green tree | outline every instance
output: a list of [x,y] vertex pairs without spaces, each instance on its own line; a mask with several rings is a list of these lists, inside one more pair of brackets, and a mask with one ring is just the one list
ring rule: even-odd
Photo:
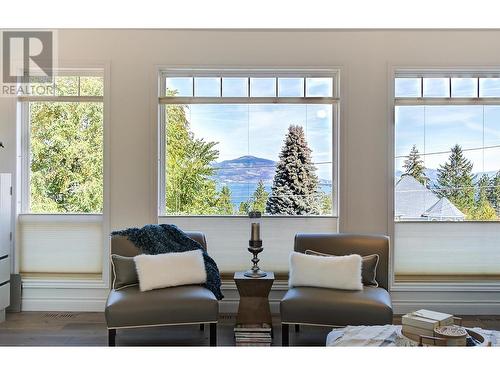
[[416,145],[413,145],[407,159],[404,161],[403,170],[404,168],[403,175],[409,175],[414,177],[414,178],[425,186],[428,186],[429,178],[425,174],[425,169],[423,160],[422,160]]
[[[190,130],[187,118],[185,105],[167,105],[166,110],[167,128],[166,137],[166,213],[205,214],[217,214],[217,198],[216,183],[212,178],[215,172],[211,164],[218,158],[219,152],[215,148],[218,142],[208,142],[203,139],[196,138]],[[169,92],[173,96],[176,92]]]
[[264,184],[262,180],[259,180],[257,187],[253,194],[251,201],[251,211],[258,211],[262,213],[264,213],[266,208],[266,204],[269,196],[269,194],[265,189],[265,188]]
[[316,168],[312,161],[311,154],[311,150],[308,146],[302,126],[291,125],[285,138],[276,168],[276,172],[274,177],[271,195],[267,201],[266,212],[273,215],[317,215],[321,213],[321,202],[320,195],[318,191],[318,178],[316,174]]
[[332,196],[333,195],[322,192],[320,193],[321,205],[321,214],[324,215],[331,215],[332,213],[333,205]]
[[239,209],[238,208],[238,213],[241,215],[246,215],[250,212],[250,208],[249,199],[248,201],[240,202]]
[[488,199],[495,211],[497,216],[500,217],[500,170],[491,178],[490,183],[490,188],[488,192]]
[[473,216],[475,202],[474,185],[474,176],[472,172],[473,163],[464,157],[461,146],[457,145],[451,148],[451,153],[447,162],[439,167],[437,173],[437,182],[436,186],[438,195],[447,198],[464,213],[465,213],[470,220]]
[[217,198],[216,205],[217,214],[222,215],[232,215],[234,212],[234,207],[231,200],[231,191],[228,186],[223,186]]
[[266,209],[266,205],[269,195],[265,188],[263,181],[259,180],[258,184],[255,191],[253,193],[251,198],[244,202],[241,202],[238,210],[239,214],[244,215],[248,214],[251,211],[258,211],[264,213]]
[[30,106],[30,172],[30,204],[31,212],[43,213],[74,212],[90,213],[95,212],[102,212],[103,202],[103,107],[102,103],[92,103],[32,102]]
[[475,220],[494,220],[497,218],[496,213],[494,209],[490,203],[488,199],[488,192],[490,188],[490,180],[488,175],[484,174],[479,180],[477,185],[478,187],[478,192],[476,202],[474,209],[472,213],[472,218]]

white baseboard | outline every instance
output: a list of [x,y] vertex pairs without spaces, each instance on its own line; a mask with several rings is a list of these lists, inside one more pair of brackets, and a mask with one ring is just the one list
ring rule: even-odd
[[95,299],[89,298],[67,298],[54,299],[54,298],[49,299],[39,298],[23,298],[22,303],[22,311],[60,311],[83,312],[103,312],[105,306],[106,298]]
[[27,282],[23,282],[21,305],[22,311],[77,311],[100,312],[104,311],[106,301],[109,291],[102,283],[96,282],[68,281],[64,283],[60,280],[53,282],[45,280],[30,280]]
[[444,290],[438,290],[437,287],[435,291],[430,290],[416,291],[418,290],[400,291],[395,291],[391,292],[393,307],[395,314],[404,314],[415,310],[424,308],[448,313],[458,315],[500,315],[500,292],[493,290],[461,290],[457,289],[452,291]]
[[[394,313],[399,315],[422,308],[451,313],[457,315],[500,315],[500,293],[483,291],[441,292],[423,291],[396,291],[391,293],[393,304]],[[23,285],[22,306],[22,311],[79,311],[100,312],[104,311],[105,303],[109,290],[101,287],[88,288],[69,284],[65,286],[60,284],[54,285],[42,284],[38,285],[31,283]],[[222,288],[225,298],[221,301],[219,309],[221,313],[236,313],[238,308],[239,296],[234,282],[224,282]],[[286,292],[287,288],[286,282],[276,282],[270,294],[271,313],[279,314],[279,302]]]
[[394,314],[401,315],[423,308],[431,310],[445,312],[459,316],[462,315],[500,315],[500,302],[493,302],[487,301],[479,302],[457,301],[442,301],[438,302],[420,301],[393,301],[393,306]]
[[392,302],[394,314],[398,315],[402,315],[416,310],[423,309],[445,312],[459,316],[462,315],[500,315],[500,301],[469,301],[465,300],[459,301],[445,301],[447,300],[440,301],[410,300],[408,301],[394,301]]

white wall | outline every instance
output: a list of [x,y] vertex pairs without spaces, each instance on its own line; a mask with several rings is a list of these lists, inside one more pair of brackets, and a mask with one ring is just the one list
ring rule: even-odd
[[[340,230],[387,233],[388,189],[391,183],[387,155],[391,146],[388,136],[388,65],[424,65],[428,66],[473,65],[492,65],[500,63],[500,49],[494,48],[500,37],[500,31],[230,31],[98,30],[59,30],[59,57],[61,62],[109,62],[111,66],[110,141],[111,228],[115,229],[156,221],[156,206],[154,202],[155,152],[154,135],[156,131],[155,100],[155,69],[157,65],[212,66],[315,67],[341,66],[341,94],[343,103],[341,145],[342,155],[340,169],[341,186],[340,195],[341,215]],[[0,99],[0,137],[13,142],[15,138],[13,106],[5,99]],[[15,173],[15,150],[11,147],[0,151],[0,170]]]
[[[161,217],[159,223],[172,223],[185,230],[202,230],[206,237],[209,254],[213,257],[222,273],[229,273],[240,270],[250,269],[252,256],[248,251],[248,241],[250,234],[250,227],[248,219],[244,217],[237,217],[230,219],[209,217],[195,218],[183,217],[171,218]],[[294,245],[294,235],[299,232],[306,233],[337,232],[337,219],[325,217],[317,218],[274,218],[262,217],[261,222],[261,234],[264,250],[259,256],[260,261],[259,266],[266,270],[282,273],[288,273],[289,255]]]
[[[389,123],[388,74],[390,65],[433,66],[491,66],[500,63],[500,49],[496,48],[500,39],[500,31],[235,31],[93,30],[62,30],[58,32],[60,61],[83,62],[109,62],[111,67],[110,112],[110,217],[112,230],[156,221],[156,191],[155,148],[156,120],[155,85],[157,65],[256,67],[320,67],[340,66],[342,107],[340,177],[340,231],[388,233],[388,192],[392,183],[392,171],[389,167],[388,154],[392,146],[389,135]],[[0,99],[0,139],[15,140],[14,107],[5,99]],[[13,147],[0,151],[0,171],[15,173],[15,155]]]

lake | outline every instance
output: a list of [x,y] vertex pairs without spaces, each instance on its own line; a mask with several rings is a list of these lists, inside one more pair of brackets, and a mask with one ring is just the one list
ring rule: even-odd
[[[217,189],[220,190],[222,186],[227,186],[231,191],[232,203],[238,208],[241,202],[245,202],[252,196],[258,185],[258,183],[250,183],[232,182],[230,183],[217,183]],[[320,184],[321,191],[328,194],[332,192],[332,184]],[[265,184],[265,190],[270,193],[272,185],[270,183],[269,185]]]

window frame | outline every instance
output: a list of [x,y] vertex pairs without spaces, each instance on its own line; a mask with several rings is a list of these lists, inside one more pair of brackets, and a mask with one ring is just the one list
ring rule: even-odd
[[[158,132],[157,179],[158,183],[157,190],[158,194],[157,199],[158,204],[156,208],[158,217],[225,218],[232,218],[247,217],[240,215],[167,215],[166,209],[166,130],[165,105],[182,104],[314,104],[327,104],[332,105],[332,199],[332,215],[264,215],[268,218],[339,218],[339,160],[340,96],[340,69],[336,68],[299,69],[268,68],[264,69],[260,68],[256,69],[222,68],[218,69],[210,68],[185,68],[167,67],[158,69],[158,98],[157,103],[158,109]],[[166,97],[166,77],[192,77],[194,87],[194,78],[199,77],[242,78],[248,78],[248,87],[247,97],[196,97],[193,89],[193,96],[179,97]],[[250,86],[250,78],[275,78],[277,86],[279,78],[304,78],[304,97],[278,97],[278,87],[276,87],[276,97],[251,97]],[[306,78],[332,78],[332,97],[305,97],[307,82]]]
[[[26,161],[25,136],[26,121],[30,119],[23,115],[23,108],[27,107],[24,97],[18,97],[16,105],[16,137],[17,161],[15,195],[17,219],[15,223],[16,228],[21,228],[23,222],[51,223],[55,221],[61,221],[74,224],[100,222],[102,229],[102,270],[99,277],[89,277],[79,274],[72,274],[70,278],[65,275],[57,276],[53,274],[38,274],[34,277],[22,276],[24,286],[28,288],[38,288],[42,287],[51,289],[63,287],[78,290],[88,288],[98,291],[103,290],[108,290],[111,284],[110,271],[110,247],[109,234],[111,230],[110,217],[110,167],[109,163],[110,155],[109,141],[110,137],[110,83],[111,62],[106,60],[94,62],[87,61],[83,62],[60,60],[58,68],[54,74],[61,75],[99,76],[103,78],[103,208],[102,213],[30,213],[22,210],[23,196],[26,189],[26,181],[30,182],[25,178],[26,166],[29,172],[30,165]],[[18,274],[21,266],[20,254],[22,248],[19,239],[15,239],[14,271]]]
[[[31,212],[30,205],[30,174],[31,176],[30,160],[30,103],[35,102],[58,102],[89,103],[87,102],[101,103],[105,108],[106,82],[106,73],[104,68],[87,68],[85,69],[60,69],[54,73],[54,78],[68,76],[77,76],[82,77],[86,76],[103,77],[103,96],[81,96],[79,92],[78,95],[64,96],[51,95],[29,96],[18,96],[17,100],[18,104],[18,112],[20,120],[20,134],[19,138],[20,142],[20,152],[18,156],[20,160],[20,184],[19,215],[29,215],[50,216],[55,215],[101,217],[104,214],[106,202],[105,201],[106,193],[103,189],[103,207],[101,212],[90,213],[78,212],[61,212],[57,213],[43,212],[37,213]],[[105,149],[106,127],[105,129],[106,115],[105,109],[103,107],[103,173],[102,177],[103,181],[103,188],[106,189],[105,164],[107,158]]]
[[[500,281],[496,279],[490,280],[486,279],[444,277],[438,281],[424,277],[417,281],[396,280],[395,273],[395,249],[394,242],[397,223],[402,223],[395,220],[395,149],[395,109],[398,104],[431,105],[500,105],[500,98],[482,97],[465,98],[437,98],[423,97],[423,91],[420,97],[410,98],[398,98],[395,94],[395,78],[440,78],[449,76],[452,78],[500,78],[500,69],[494,66],[466,67],[457,66],[444,68],[440,67],[425,66],[421,67],[417,66],[389,65],[387,105],[388,125],[388,151],[387,158],[389,174],[387,194],[388,216],[388,234],[391,239],[389,262],[389,287],[391,291],[398,293],[409,293],[420,292],[424,293],[439,292],[496,292],[500,290]],[[479,221],[469,220],[457,222],[445,221],[445,224],[459,225],[463,223],[478,224],[500,224],[500,221]],[[418,223],[424,225],[428,223],[436,224],[432,221],[407,221],[411,223]],[[478,79],[478,89],[480,84]]]
[[[396,142],[395,135],[395,110],[397,106],[451,106],[455,105],[460,106],[465,106],[469,105],[476,106],[495,105],[500,106],[500,97],[479,97],[480,78],[500,78],[500,69],[432,69],[418,69],[414,68],[408,69],[401,69],[395,68],[392,76],[390,105],[391,109],[391,154],[390,159],[391,159],[392,195],[389,200],[391,204],[390,210],[394,223],[395,199],[394,185],[395,183],[394,172],[396,155],[394,150]],[[421,97],[395,97],[395,78],[421,78],[423,83],[423,78],[450,78],[450,96],[446,98],[440,97],[425,97],[421,89]],[[477,87],[477,97],[465,98],[451,96],[451,78],[478,78]],[[470,223],[496,222],[500,223],[500,219],[488,221],[474,220],[465,220],[465,222]],[[433,221],[404,220],[404,222],[432,223]],[[460,223],[464,221],[445,221]]]

